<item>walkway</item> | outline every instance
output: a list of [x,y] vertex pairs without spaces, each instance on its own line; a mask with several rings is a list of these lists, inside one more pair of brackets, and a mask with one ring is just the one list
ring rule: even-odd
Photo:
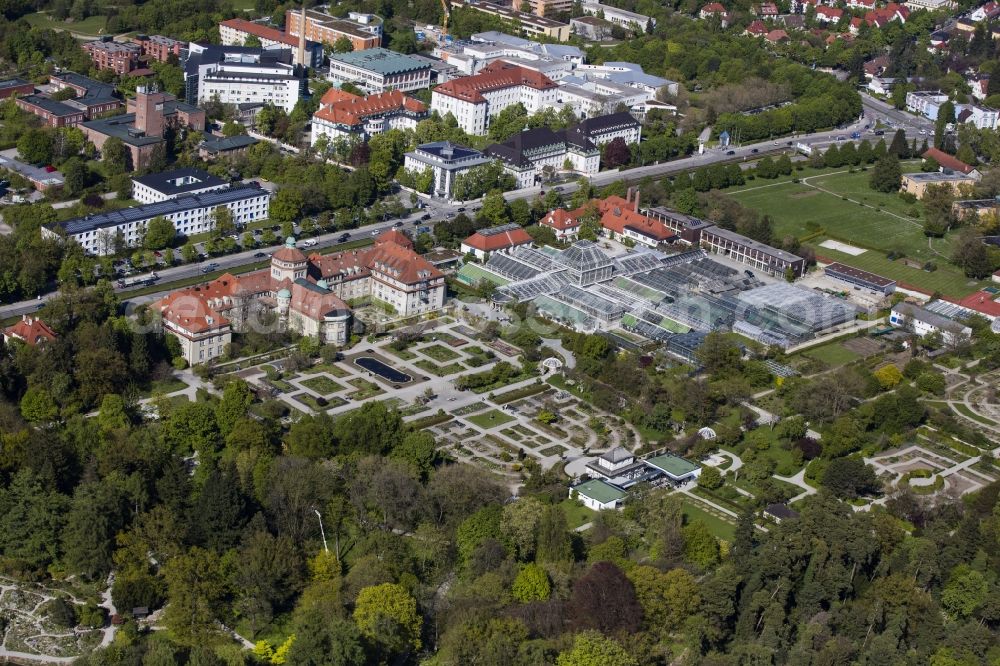
[[805,469],[803,469],[791,477],[786,477],[775,474],[773,477],[778,480],[803,488],[803,492],[788,500],[788,505],[800,500],[810,495],[816,494],[817,490],[805,482]]

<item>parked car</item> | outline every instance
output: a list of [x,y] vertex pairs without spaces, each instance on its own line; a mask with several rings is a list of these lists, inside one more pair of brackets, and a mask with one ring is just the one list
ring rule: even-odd
[[427,221],[431,219],[432,217],[432,215],[428,213],[421,216],[420,220]]
[[350,234],[348,233],[342,233],[338,238],[338,242],[342,243],[345,242],[350,239]]
[[466,210],[466,208],[464,207],[460,207],[456,210],[459,212],[465,212]]
[[257,252],[252,256],[257,259],[264,258],[268,255],[267,254],[263,252]]
[[735,150],[730,150],[726,152],[727,157],[728,156],[732,156],[735,155]]
[[754,154],[758,153],[760,151],[756,148],[755,148],[751,150],[751,153]]

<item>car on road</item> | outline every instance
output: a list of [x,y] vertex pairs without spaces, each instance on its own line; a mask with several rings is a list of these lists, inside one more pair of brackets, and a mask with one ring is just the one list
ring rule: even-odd
[[460,207],[456,210],[459,212],[465,212],[466,210],[466,208],[464,207]]
[[851,138],[854,139],[859,139],[862,137],[861,136],[860,132],[855,132],[851,134]]
[[201,269],[201,273],[205,274],[209,273],[219,268],[219,264],[213,262],[213,263],[208,264]]
[[380,229],[376,229],[371,231],[371,236],[378,236],[381,232],[381,230]]
[[263,252],[257,252],[252,256],[257,259],[264,258],[268,255],[267,254]]
[[404,224],[402,221],[398,221],[393,225],[395,229],[396,228],[402,227]]
[[837,142],[841,142],[846,140],[846,137],[842,135],[838,136],[837,135],[836,140]]
[[751,153],[754,154],[758,153],[760,151],[756,148],[755,148],[751,150]]
[[345,242],[350,239],[350,234],[348,233],[344,233],[339,236],[337,240],[341,243]]
[[726,152],[726,155],[729,156],[735,155],[735,150],[730,150]]
[[430,233],[431,231],[431,227],[427,226],[419,226],[417,230],[418,234],[426,233]]
[[885,134],[885,130],[875,130],[874,133],[875,136],[884,136]]
[[420,220],[424,221],[428,221],[432,218],[431,214],[427,213],[429,214],[425,214],[420,217]]
[[316,246],[318,242],[314,239],[309,239],[305,241],[304,241],[303,245],[306,247],[312,247]]
[[927,134],[927,130],[923,129],[922,128],[919,132],[920,135],[925,135]]
[[795,143],[792,141],[787,141],[786,144],[786,146],[791,146]]

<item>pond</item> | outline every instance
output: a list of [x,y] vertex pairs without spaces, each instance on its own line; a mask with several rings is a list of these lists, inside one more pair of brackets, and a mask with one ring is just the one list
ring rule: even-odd
[[395,369],[376,359],[371,357],[359,357],[354,362],[360,367],[382,377],[388,381],[394,383],[404,383],[412,381],[412,377]]

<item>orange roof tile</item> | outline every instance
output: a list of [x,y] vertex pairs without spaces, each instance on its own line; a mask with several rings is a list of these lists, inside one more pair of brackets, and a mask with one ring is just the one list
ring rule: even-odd
[[923,159],[934,159],[940,166],[953,171],[957,171],[966,174],[971,173],[975,168],[944,152],[937,148],[932,147],[923,153]]
[[313,117],[335,123],[351,126],[358,124],[368,117],[394,111],[410,111],[416,113],[426,112],[426,106],[422,103],[405,95],[400,91],[394,90],[387,92],[373,95],[363,98],[352,95],[348,98],[334,101],[326,104],[316,111]]
[[996,300],[997,296],[986,291],[979,291],[956,302],[962,306],[981,313],[993,318],[1000,317],[1000,301]]
[[56,333],[45,322],[38,318],[27,315],[22,315],[22,320],[3,330],[4,335],[18,339],[31,346],[34,346],[40,343],[51,341],[57,338]]
[[298,38],[291,36],[286,33],[279,30],[248,21],[244,19],[234,18],[222,22],[220,25],[229,27],[242,32],[256,36],[260,38],[282,43],[294,47],[298,47]]
[[552,211],[539,221],[540,225],[548,226],[555,229],[562,230],[573,229],[579,227],[581,223],[578,217],[567,211],[560,208]]
[[523,228],[517,227],[503,232],[487,235],[476,232],[464,240],[462,244],[483,252],[493,252],[521,245],[533,243],[533,239]]
[[541,90],[554,88],[558,86],[548,77],[541,73],[503,61],[495,61],[485,67],[476,75],[449,80],[435,88],[433,92],[443,94],[463,100],[478,103],[486,101],[481,93],[517,86],[525,86]]
[[375,241],[376,246],[385,243],[394,243],[411,250],[413,249],[414,245],[411,239],[404,233],[396,229],[389,229],[378,236]]

